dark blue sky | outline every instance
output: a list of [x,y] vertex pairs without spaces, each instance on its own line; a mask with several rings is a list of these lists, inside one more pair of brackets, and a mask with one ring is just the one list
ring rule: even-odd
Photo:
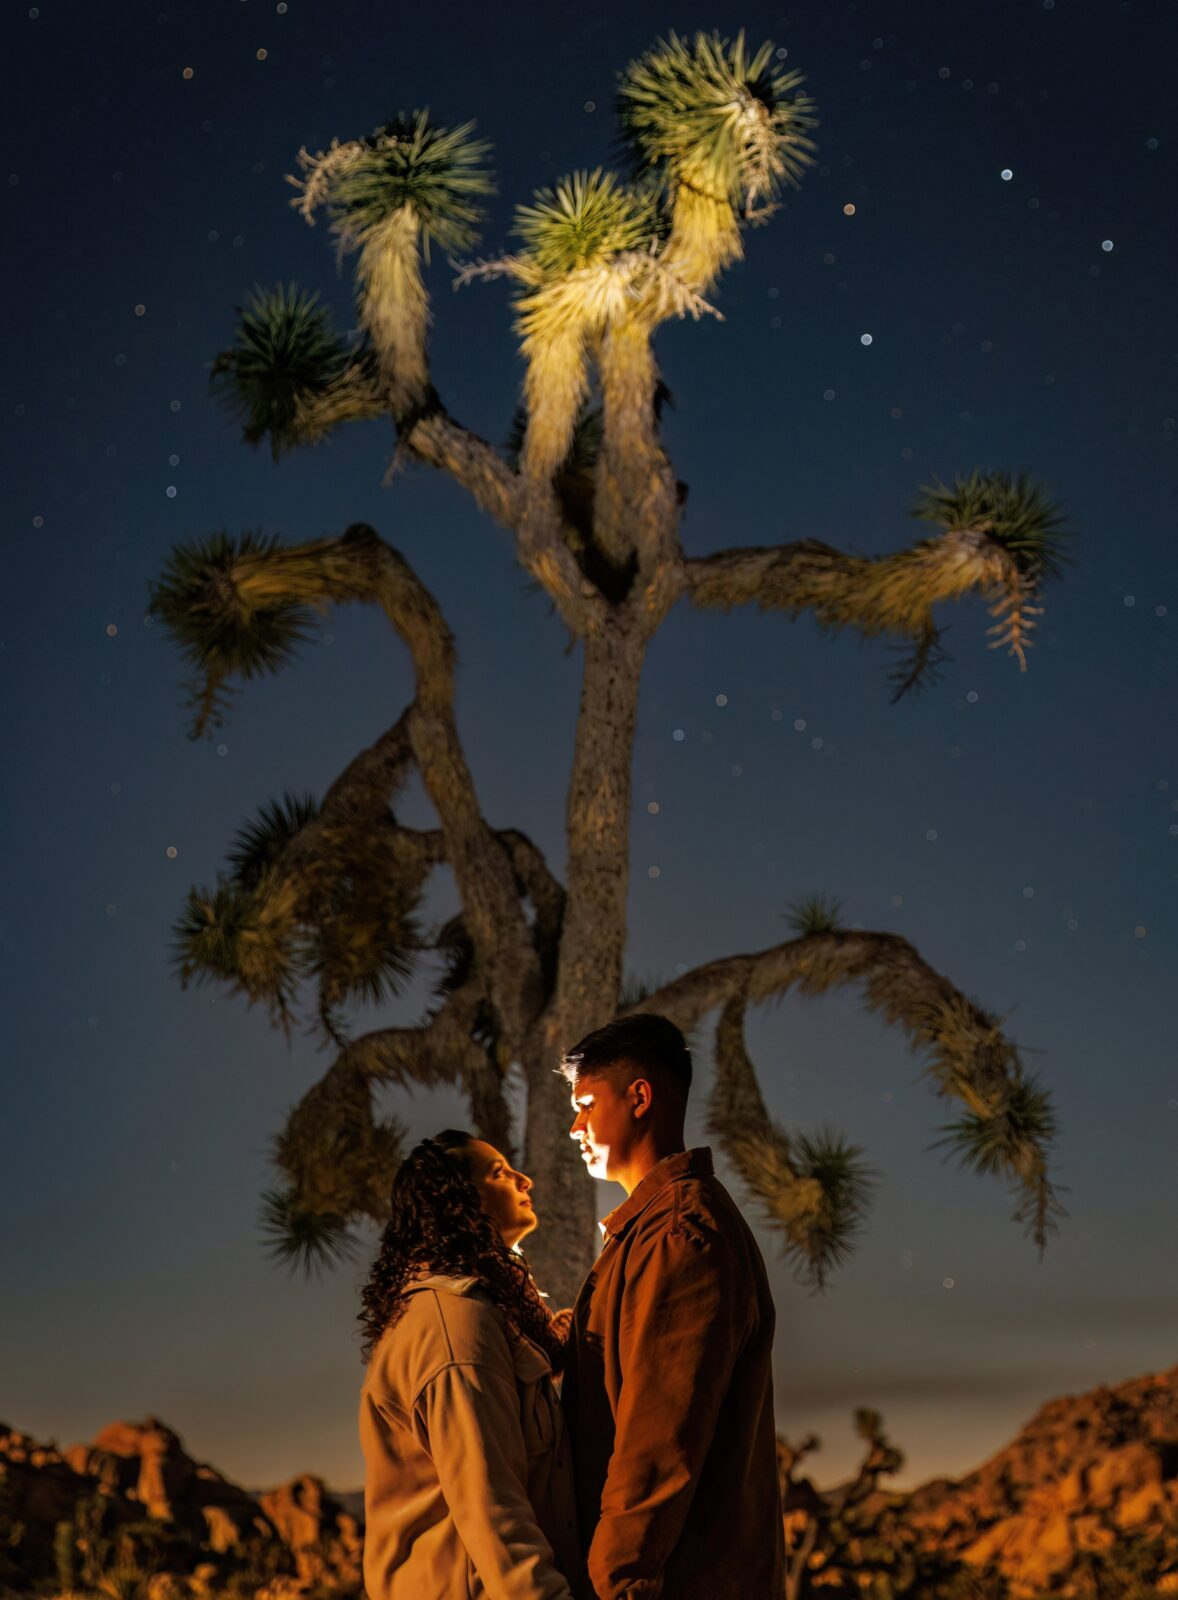
[[[683,535],[690,552],[809,536],[876,553],[915,537],[905,511],[918,484],[972,466],[1032,467],[1070,505],[1077,561],[1051,591],[1028,673],[987,648],[980,604],[948,617],[953,660],[939,689],[890,707],[884,651],[771,616],[674,613],[650,653],[635,760],[631,969],[654,974],[783,938],[782,910],[801,892],[836,893],[849,920],[901,932],[961,987],[1001,1013],[1054,1090],[1063,1124],[1057,1167],[1072,1213],[1041,1264],[1011,1221],[1001,1188],[948,1170],[928,1148],[940,1116],[902,1042],[843,999],[789,1002],[757,1018],[750,1033],[773,1113],[804,1129],[828,1118],[866,1146],[883,1179],[858,1255],[823,1299],[809,1299],[776,1267],[781,1427],[823,1434],[820,1477],[850,1464],[852,1405],[879,1404],[916,1477],[965,1469],[1005,1440],[1042,1399],[1173,1362],[1178,808],[1174,442],[1178,412],[1172,6],[1108,0],[863,0],[847,6],[461,5],[433,8],[245,0],[103,6],[21,2],[4,17],[8,358],[2,398],[7,569],[0,660],[6,701],[3,1202],[0,1418],[40,1436],[79,1439],[117,1416],[164,1415],[196,1453],[251,1484],[305,1469],[357,1483],[355,1267],[309,1288],[270,1269],[254,1228],[269,1136],[324,1063],[310,1042],[287,1049],[260,1015],[209,991],[182,995],[169,971],[169,929],[191,881],[212,881],[240,819],[283,788],[317,792],[400,712],[411,689],[405,657],[374,614],[336,613],[297,666],[243,694],[219,739],[187,743],[176,653],[144,616],[147,586],[178,539],[251,525],[300,539],[369,519],[406,554],[440,599],[460,643],[459,718],[488,817],[529,830],[557,864],[579,663],[497,531],[445,481],[416,470],[383,489],[388,432],[369,424],[280,466],[242,446],[208,397],[207,371],[250,287],[291,278],[321,289],[348,325],[351,293],[323,228],[308,231],[288,205],[297,149],[364,133],[398,109],[427,105],[441,122],[478,118],[501,181],[482,249],[503,248],[512,204],[571,168],[610,161],[614,72],[668,28],[746,29],[787,49],[819,103],[821,161],[719,289],[724,320],[668,329],[658,351],[677,403],[667,435],[690,495]],[[435,377],[455,414],[488,437],[505,436],[520,379],[503,284],[452,292],[443,261],[433,265]],[[455,1120],[454,1103],[421,1097],[408,1110],[415,1131]]]

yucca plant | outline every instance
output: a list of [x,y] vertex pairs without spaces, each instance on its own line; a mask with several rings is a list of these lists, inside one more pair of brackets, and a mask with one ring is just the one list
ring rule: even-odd
[[[221,877],[191,891],[175,930],[181,980],[219,983],[266,1007],[280,1027],[308,1026],[330,1051],[330,1066],[290,1115],[274,1150],[278,1179],[264,1206],[267,1237],[283,1259],[310,1268],[346,1253],[359,1221],[381,1222],[402,1139],[383,1097],[403,1087],[447,1084],[465,1093],[474,1125],[503,1145],[521,1145],[548,1219],[533,1260],[545,1289],[569,1297],[591,1250],[593,1200],[566,1139],[567,1105],[552,1067],[556,1050],[626,1007],[660,1010],[698,1037],[716,1015],[710,1123],[728,1161],[805,1282],[825,1284],[861,1235],[874,1178],[862,1154],[829,1128],[789,1129],[770,1119],[743,1036],[747,1011],[793,991],[815,998],[850,985],[882,1023],[902,1028],[937,1098],[958,1108],[942,1134],[965,1168],[1013,1187],[1016,1218],[1042,1247],[1060,1212],[1047,1170],[1056,1124],[1046,1093],[1025,1071],[1002,1018],[968,997],[897,935],[847,925],[833,896],[806,894],[786,908],[787,939],[751,954],[722,957],[666,982],[624,982],[632,755],[644,653],[676,603],[726,610],[748,604],[882,641],[900,653],[888,673],[896,696],[937,678],[942,604],[978,594],[993,612],[992,638],[1025,665],[1029,630],[1068,554],[1061,509],[1031,478],[998,470],[963,474],[920,491],[914,510],[926,536],[893,553],[868,558],[809,539],[688,556],[680,535],[686,486],[677,479],[659,429],[667,394],[653,346],[666,319],[720,314],[721,274],[814,158],[815,106],[773,47],[703,33],[661,41],[621,73],[617,102],[630,170],[576,169],[516,207],[509,252],[455,266],[457,282],[508,280],[523,368],[522,404],[502,450],[459,424],[434,388],[428,357],[430,255],[470,256],[492,188],[487,147],[469,124],[441,125],[420,109],[300,160],[295,204],[308,222],[325,213],[343,254],[354,253],[361,336],[341,340],[316,296],[293,285],[256,291],[213,369],[213,387],[250,442],[282,454],[355,420],[384,415],[395,425],[399,461],[443,469],[507,530],[527,579],[552,602],[584,664],[567,802],[567,862],[562,881],[525,834],[487,823],[454,716],[455,647],[440,607],[404,559],[369,527],[287,544],[261,533],[219,534],[177,548],[153,590],[152,605],[191,668],[197,733],[227,714],[229,686],[285,667],[328,607],[348,601],[377,606],[413,660],[413,697],[398,719],[318,799],[285,794],[240,828]],[[441,929],[427,927],[420,910],[434,873],[448,870],[459,908]],[[434,825],[408,828],[393,807],[408,775],[421,777]],[[422,977],[428,1001],[421,1017],[397,1017],[410,977]],[[527,1088],[526,1128],[512,1120],[516,1075]]]
[[303,178],[293,180],[300,192],[294,203],[309,223],[319,208],[326,208],[342,249],[357,251],[361,318],[376,352],[381,378],[395,417],[402,418],[424,403],[428,388],[426,349],[429,313],[421,267],[433,244],[451,254],[470,249],[477,239],[484,198],[494,192],[493,178],[483,164],[490,145],[473,137],[473,122],[447,129],[431,122],[427,110],[406,116],[403,112],[365,138],[331,145],[325,152],[299,152]]
[[329,313],[315,295],[281,283],[270,291],[258,287],[249,303],[241,310],[236,343],[218,355],[212,366],[213,392],[241,426],[244,441],[257,446],[268,436],[274,460],[300,445],[317,443],[340,421],[383,415],[385,408],[375,383],[375,367],[370,348],[349,348],[334,334]]
[[816,123],[814,103],[801,89],[802,74],[778,65],[771,41],[750,54],[742,31],[733,42],[699,32],[690,43],[673,33],[629,67],[622,77],[618,95],[619,116],[637,168],[658,174],[670,194],[673,217],[667,262],[689,286],[705,291],[723,269],[742,254],[740,222],[765,219],[782,184],[797,184],[816,151],[810,134]]

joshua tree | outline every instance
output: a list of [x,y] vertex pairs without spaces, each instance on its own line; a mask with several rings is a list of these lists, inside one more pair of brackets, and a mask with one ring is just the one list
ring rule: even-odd
[[[514,1148],[504,1084],[521,1072],[528,1095],[522,1159],[542,1190],[546,1222],[534,1260],[539,1279],[560,1298],[569,1295],[591,1250],[593,1197],[569,1145],[566,1087],[554,1071],[562,1049],[623,1005],[632,747],[644,652],[675,604],[728,610],[746,603],[904,644],[900,694],[936,669],[935,605],[976,591],[990,603],[994,636],[1022,665],[1043,584],[1059,570],[1060,513],[1028,480],[988,471],[922,490],[914,511],[930,530],[910,547],[870,560],[809,539],[688,559],[678,536],[684,495],[659,434],[663,388],[651,344],[663,321],[715,314],[708,297],[784,184],[797,184],[812,156],[813,104],[771,50],[705,36],[661,42],[622,73],[617,106],[635,164],[628,180],[600,170],[572,174],[516,211],[517,252],[462,269],[462,277],[509,279],[525,373],[512,442],[499,449],[460,425],[435,390],[427,354],[429,254],[470,252],[491,180],[471,125],[443,129],[421,111],[316,154],[301,151],[295,205],[309,223],[325,212],[342,250],[356,254],[357,337],[338,338],[316,297],[293,286],[257,292],[212,377],[252,445],[268,439],[275,458],[360,418],[389,418],[401,463],[447,471],[513,538],[516,559],[551,600],[581,656],[583,683],[567,797],[567,854],[561,878],[526,836],[485,818],[454,722],[454,644],[438,603],[400,555],[367,526],[292,546],[252,532],[178,547],[153,592],[153,605],[195,670],[195,732],[217,725],[228,680],[279,671],[325,606],[353,601],[378,605],[413,659],[415,694],[394,725],[337,777],[322,801],[284,796],[240,834],[217,887],[192,889],[177,930],[182,979],[219,981],[265,1005],[285,1028],[302,1012],[333,1046],[334,1062],[291,1114],[274,1151],[282,1185],[267,1197],[267,1217],[280,1253],[307,1266],[346,1249],[356,1219],[381,1219],[402,1136],[382,1093],[396,1084],[461,1084],[484,1134]],[[794,906],[792,938],[770,949],[718,958],[641,999],[689,1030],[718,1014],[711,1124],[725,1155],[803,1273],[818,1283],[846,1253],[867,1201],[866,1168],[840,1136],[789,1132],[769,1119],[742,1037],[746,1008],[795,988],[810,995],[858,984],[870,1009],[904,1029],[939,1094],[962,1104],[945,1135],[967,1165],[1013,1183],[1019,1219],[1042,1246],[1056,1209],[1045,1162],[1055,1123],[1050,1105],[999,1024],[895,934],[844,929],[833,904],[818,898]],[[388,1001],[420,962],[441,966],[435,1003],[417,1024],[355,1032],[348,1004]],[[450,867],[462,910],[446,927],[426,932],[417,918],[431,872]],[[409,772],[421,774],[438,826],[406,828],[391,809]]]

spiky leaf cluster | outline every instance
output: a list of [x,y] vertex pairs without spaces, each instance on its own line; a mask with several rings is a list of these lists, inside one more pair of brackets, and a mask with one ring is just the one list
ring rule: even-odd
[[357,1241],[346,1216],[335,1212],[318,1212],[307,1206],[293,1188],[279,1189],[273,1188],[263,1192],[259,1223],[266,1251],[277,1265],[286,1267],[292,1275],[301,1271],[305,1279],[350,1260],[354,1256]]
[[322,872],[302,908],[308,932],[308,959],[324,1005],[334,1008],[349,997],[374,1003],[399,995],[416,970],[421,933],[414,913],[418,896],[385,876],[380,848],[372,849],[367,858],[349,850],[350,867],[341,862]]
[[1005,471],[975,471],[967,476],[957,475],[950,486],[938,481],[923,487],[911,511],[914,518],[936,524],[948,532],[980,534],[997,545],[1012,558],[1020,575],[1036,590],[1046,579],[1059,577],[1067,557],[1068,537],[1063,508],[1025,473],[1014,475]]
[[1031,1075],[1018,1068],[995,1109],[984,1111],[969,1109],[964,1115],[943,1126],[935,1147],[945,1148],[947,1158],[955,1155],[963,1168],[984,1175],[1004,1177],[1012,1183],[1016,1198],[1015,1219],[1042,1249],[1066,1212],[1055,1187],[1049,1182],[1044,1154],[1058,1135],[1058,1120],[1049,1095]]
[[203,685],[194,732],[199,733],[216,718],[215,693],[224,682],[235,675],[249,679],[278,672],[309,637],[314,614],[308,606],[294,601],[276,600],[262,608],[242,599],[235,582],[235,570],[242,562],[264,558],[282,549],[279,538],[248,530],[236,538],[223,530],[201,541],[173,547],[160,579],[151,586],[150,613],[162,622]]
[[183,985],[221,981],[244,993],[251,1001],[265,1005],[276,1020],[286,1025],[303,964],[291,899],[268,874],[251,890],[232,880],[219,883],[214,889],[193,887],[174,926],[174,963]]
[[313,157],[304,153],[300,159],[306,174],[298,204],[307,216],[320,204],[327,205],[336,232],[349,245],[363,245],[397,214],[410,214],[427,248],[431,242],[451,253],[469,250],[476,241],[484,210],[480,200],[494,191],[494,180],[484,164],[491,147],[487,141],[473,138],[473,121],[449,129],[430,122],[428,111],[418,110],[409,115],[402,113],[363,139],[336,146]]
[[814,1135],[798,1135],[793,1141],[794,1160],[800,1178],[816,1181],[821,1191],[821,1202],[795,1248],[800,1276],[817,1288],[823,1288],[830,1271],[845,1263],[853,1252],[855,1238],[862,1226],[870,1205],[876,1175],[863,1159],[863,1152],[835,1130],[823,1124]]
[[175,960],[182,982],[224,981],[269,1008],[275,1018],[288,1025],[300,987],[312,982],[318,994],[318,1014],[335,1032],[334,1012],[348,1000],[377,1003],[398,996],[415,971],[422,938],[416,914],[428,865],[404,858],[394,825],[365,818],[347,827],[323,828],[308,859],[292,862],[286,853],[319,815],[313,796],[287,796],[263,806],[257,817],[240,828],[228,858],[232,874],[213,890],[193,888],[175,927]]
[[274,1162],[285,1183],[266,1196],[262,1222],[274,1257],[309,1272],[349,1255],[354,1241],[348,1219],[366,1217],[379,1223],[386,1218],[391,1180],[403,1156],[406,1129],[395,1119],[376,1119],[373,1114],[370,1083],[338,1062],[295,1108],[274,1144]]
[[962,1166],[981,1175],[1021,1176],[1027,1167],[1027,1150],[1052,1143],[1058,1132],[1058,1120],[1049,1095],[1031,1075],[1023,1073],[1014,1079],[997,1110],[989,1115],[971,1112],[945,1125],[938,1144],[949,1147],[949,1153],[957,1156]]
[[639,164],[660,171],[670,185],[683,184],[740,209],[774,197],[783,182],[796,184],[815,147],[809,135],[816,122],[811,97],[799,92],[802,75],[777,65],[771,41],[750,55],[742,31],[733,42],[714,34],[697,33],[690,43],[673,33],[631,64],[622,77],[618,95],[619,118]]
[[836,897],[821,893],[800,897],[789,905],[785,914],[785,920],[798,937],[835,932],[840,926],[841,903]]
[[776,1122],[758,1118],[753,1125],[730,1119],[712,1126],[766,1224],[778,1234],[800,1280],[816,1289],[824,1288],[831,1272],[850,1258],[870,1202],[873,1174],[862,1160],[862,1152],[825,1126],[813,1137],[788,1135]]
[[599,168],[591,172],[578,171],[560,181],[553,187],[537,191],[532,204],[518,206],[512,231],[523,240],[527,260],[540,279],[550,279],[585,268],[599,266],[626,252],[649,250],[660,236],[661,223],[653,195],[627,188],[614,175]]
[[327,398],[349,375],[362,379],[371,363],[367,353],[354,354],[334,332],[329,311],[320,304],[318,295],[300,290],[293,283],[269,289],[256,288],[251,300],[240,311],[235,343],[215,358],[210,375],[213,394],[241,425],[244,441],[256,447],[269,436],[274,459],[308,440],[313,403]]
[[894,659],[886,674],[892,688],[890,701],[893,705],[909,694],[916,694],[941,682],[945,665],[953,659],[942,643],[942,632],[929,617],[918,631],[912,644],[893,646]]
[[242,824],[235,836],[228,854],[228,861],[237,884],[245,890],[254,890],[266,872],[277,864],[284,850],[319,814],[318,802],[312,794],[294,795],[285,792],[281,799],[264,803],[256,817]]

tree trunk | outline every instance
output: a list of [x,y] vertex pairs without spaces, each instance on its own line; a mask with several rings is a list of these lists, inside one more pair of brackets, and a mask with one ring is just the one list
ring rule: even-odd
[[570,1304],[600,1244],[594,1220],[605,1210],[602,1192],[588,1176],[567,1134],[572,1118],[568,1087],[558,1071],[562,1054],[586,1033],[612,1019],[620,997],[625,943],[632,749],[646,636],[622,613],[616,613],[585,639],[583,685],[567,812],[569,851],[566,884],[567,896],[554,1001],[530,1039],[525,1069],[529,1089],[525,1168],[534,1179],[540,1226],[528,1251],[539,1285],[554,1306]]

